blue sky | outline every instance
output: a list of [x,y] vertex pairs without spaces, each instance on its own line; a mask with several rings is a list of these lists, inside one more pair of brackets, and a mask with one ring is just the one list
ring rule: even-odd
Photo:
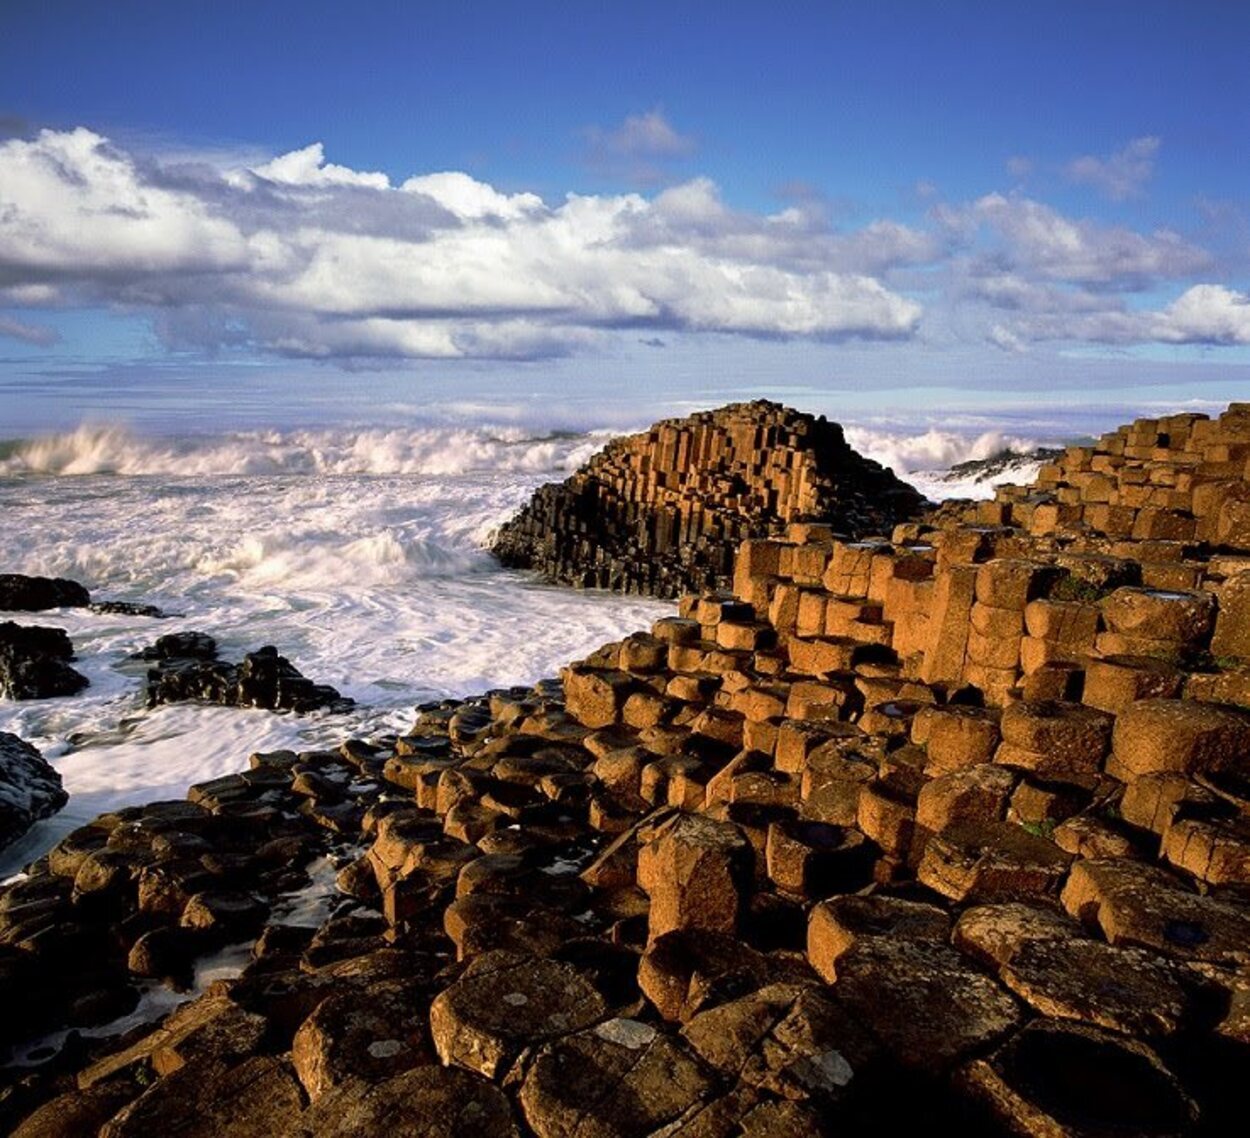
[[[1250,397],[1250,5],[1238,2],[686,4],[112,3],[6,0],[0,8],[0,414],[22,427],[159,410],[168,418],[269,406],[322,407],[328,416],[436,400],[539,405],[554,418],[629,418],[632,409],[700,404],[774,387],[801,405],[854,417],[1022,416],[1036,421]],[[254,397],[204,401],[208,387]]]

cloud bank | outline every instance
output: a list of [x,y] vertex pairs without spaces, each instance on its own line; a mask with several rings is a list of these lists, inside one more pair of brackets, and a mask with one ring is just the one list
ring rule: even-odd
[[[40,289],[69,303],[107,303],[152,311],[160,333],[177,346],[221,347],[244,343],[268,352],[314,357],[539,357],[576,351],[615,329],[686,330],[768,336],[899,338],[915,333],[922,308],[871,276],[871,258],[851,253],[818,261],[799,255],[804,238],[795,219],[731,213],[706,180],[672,188],[650,200],[637,194],[570,196],[553,207],[532,193],[506,193],[457,171],[418,175],[394,187],[386,175],[328,163],[318,143],[243,171],[135,158],[86,128],[0,143],[0,289]],[[641,123],[634,130],[665,141],[656,124]]]
[[[0,336],[38,348],[53,345],[58,335],[26,312],[91,305],[141,314],[170,348],[210,353],[228,350],[356,363],[402,359],[540,359],[601,350],[622,341],[663,346],[671,336],[692,332],[777,339],[973,341],[1013,355],[1040,343],[1250,345],[1250,297],[1227,277],[1228,265],[1171,228],[1142,230],[1064,214],[1020,190],[951,203],[932,192],[920,224],[879,217],[851,230],[832,226],[818,201],[802,198],[772,214],[734,209],[711,180],[697,176],[652,193],[567,194],[559,203],[493,186],[460,171],[418,172],[402,180],[333,163],[318,143],[247,165],[202,156],[146,155],[126,151],[90,129],[82,128],[0,140]],[[1160,143],[1143,137],[1104,159],[1080,158],[1066,172],[1114,197],[1132,196],[1149,177]],[[685,157],[694,147],[656,110],[599,135],[599,145],[624,160]]]

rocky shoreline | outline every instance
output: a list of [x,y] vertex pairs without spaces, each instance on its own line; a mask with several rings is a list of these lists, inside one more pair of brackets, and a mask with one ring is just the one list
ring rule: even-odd
[[[1141,420],[1045,467],[1035,484],[845,540],[827,523],[791,519],[782,532],[741,542],[727,591],[696,590],[672,617],[566,668],[560,680],[422,708],[408,734],[318,752],[254,754],[245,772],[191,788],[186,801],[121,810],[78,829],[0,895],[0,982],[11,1063],[0,1072],[0,1126],[20,1135],[240,1134],[291,1135],[788,1136],[950,1126],[965,1135],[1221,1135],[1244,1126],[1250,1015],[1250,405],[1234,405],[1222,416]],[[98,1039],[91,1027],[124,1020],[153,991],[189,986],[196,963],[232,944],[248,951],[246,965],[168,1015]],[[303,921],[283,916],[314,893],[325,907]]]

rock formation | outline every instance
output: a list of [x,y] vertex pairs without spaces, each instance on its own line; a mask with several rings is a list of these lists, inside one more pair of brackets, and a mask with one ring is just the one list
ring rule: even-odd
[[43,758],[38,750],[15,735],[0,732],[0,850],[26,832],[34,822],[54,814],[63,807],[68,799],[59,774]]
[[239,665],[218,659],[215,640],[204,633],[189,632],[164,635],[134,658],[156,662],[148,672],[144,699],[149,707],[165,703],[195,701],[234,707],[251,707],[304,713],[324,708],[333,711],[345,711],[354,704],[330,686],[312,683],[272,646],[266,646],[246,655]]
[[[73,833],[0,897],[0,1028],[15,1045],[57,1025],[102,1023],[131,1008],[136,978],[184,975],[195,955],[231,939],[255,945],[242,974],[119,1038],[80,1038],[40,1068],[0,1071],[0,1125],[19,1135],[181,1133],[332,1135],[376,1132],[602,1138],[952,1132],[967,1135],[1224,1135],[1244,1130],[1250,1039],[1250,542],[1246,529],[1250,408],[1234,406],[1223,417],[1144,421],[1065,456],[1032,487],[1003,491],[996,503],[951,505],[876,542],[839,541],[826,525],[792,522],[781,535],[742,543],[729,592],[694,593],[669,617],[566,668],[560,681],[422,708],[409,734],[317,753],[253,755],[250,770],[192,788],[187,801],[112,813]],[[283,922],[281,906],[321,855],[335,858],[342,903],[313,930]]]
[[88,680],[68,664],[74,657],[71,641],[63,629],[41,626],[23,626],[6,620],[0,623],[0,698],[17,700],[38,699],[76,694],[88,685]]
[[854,537],[889,532],[895,523],[917,516],[923,499],[886,469],[850,450],[839,425],[762,400],[659,423],[648,432],[613,441],[565,483],[542,486],[524,510],[500,530],[492,549],[505,566],[535,569],[560,583],[668,597],[727,585],[737,545],[746,538],[767,536],[786,523],[801,520],[826,522],[838,533]]
[[16,574],[0,574],[0,610],[23,611],[37,611],[62,607],[86,607],[91,599],[86,588],[77,582],[61,578],[32,577]]

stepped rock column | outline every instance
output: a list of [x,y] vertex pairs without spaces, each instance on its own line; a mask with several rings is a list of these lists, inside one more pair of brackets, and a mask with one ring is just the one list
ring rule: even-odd
[[736,930],[740,911],[749,891],[754,869],[754,853],[750,843],[737,826],[701,815],[678,813],[658,825],[638,853],[638,883],[650,897],[649,938],[653,943],[662,934],[680,929],[699,929],[731,934]]

